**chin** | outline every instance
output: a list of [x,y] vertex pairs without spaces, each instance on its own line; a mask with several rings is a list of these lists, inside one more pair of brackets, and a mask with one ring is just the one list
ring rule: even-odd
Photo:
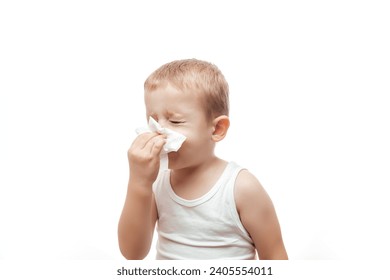
[[169,158],[168,156],[169,161],[168,164],[168,168],[172,170],[177,170],[181,169],[186,168],[188,164],[187,165],[185,161],[179,159],[177,152],[171,152],[173,153],[169,153]]
[[178,153],[176,152],[170,152],[168,155],[168,168],[171,169],[177,169],[177,167]]
[[168,155],[168,160],[169,160],[168,164],[168,168],[172,170],[177,170],[181,169],[188,168],[193,162],[184,157],[177,152],[170,152]]

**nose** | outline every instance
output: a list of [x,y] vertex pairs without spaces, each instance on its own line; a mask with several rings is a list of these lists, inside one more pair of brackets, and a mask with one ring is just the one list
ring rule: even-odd
[[158,117],[154,115],[149,117],[151,118],[161,126],[164,126],[165,124],[164,120],[162,119],[164,118],[158,118]]
[[164,119],[160,119],[157,121],[160,126],[164,127],[166,125],[166,121],[162,120]]
[[158,121],[158,122],[162,127],[171,128],[172,126],[172,124],[170,120],[168,119],[170,118],[160,118]]
[[169,121],[163,118],[158,118],[160,119],[156,119],[156,122],[163,128],[168,128],[170,127],[169,122]]

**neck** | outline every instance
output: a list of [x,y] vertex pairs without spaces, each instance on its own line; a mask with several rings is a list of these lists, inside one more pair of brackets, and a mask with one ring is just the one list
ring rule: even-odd
[[210,173],[214,172],[216,167],[217,168],[226,163],[226,162],[213,155],[213,156],[199,164],[193,166],[187,167],[180,169],[171,170],[171,181],[172,179],[177,183],[179,183],[185,180],[188,181],[192,179],[190,178],[199,178],[203,176],[210,176],[209,172]]

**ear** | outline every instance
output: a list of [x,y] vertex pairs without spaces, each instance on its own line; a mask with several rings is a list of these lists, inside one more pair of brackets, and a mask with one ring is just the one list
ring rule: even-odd
[[213,128],[214,130],[212,135],[212,139],[214,142],[218,142],[225,138],[226,135],[229,127],[230,126],[230,122],[229,117],[225,115],[221,115],[213,120]]

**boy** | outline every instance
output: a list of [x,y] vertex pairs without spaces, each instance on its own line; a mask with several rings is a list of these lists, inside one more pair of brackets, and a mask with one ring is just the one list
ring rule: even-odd
[[175,61],[163,65],[148,77],[144,85],[145,90],[144,94],[147,118],[152,117],[162,126],[184,135],[186,139],[179,151],[168,153],[169,169],[159,174],[160,153],[165,143],[165,136],[158,133],[143,133],[136,138],[128,151],[130,174],[126,199],[118,227],[119,248],[126,259],[143,259],[149,252],[156,223],[158,232],[157,259],[256,259],[256,253],[260,259],[288,259],[282,238],[279,223],[271,200],[259,182],[251,173],[232,162],[227,162],[215,156],[214,151],[215,145],[226,136],[229,126],[228,84],[218,68],[208,62],[192,59]]

